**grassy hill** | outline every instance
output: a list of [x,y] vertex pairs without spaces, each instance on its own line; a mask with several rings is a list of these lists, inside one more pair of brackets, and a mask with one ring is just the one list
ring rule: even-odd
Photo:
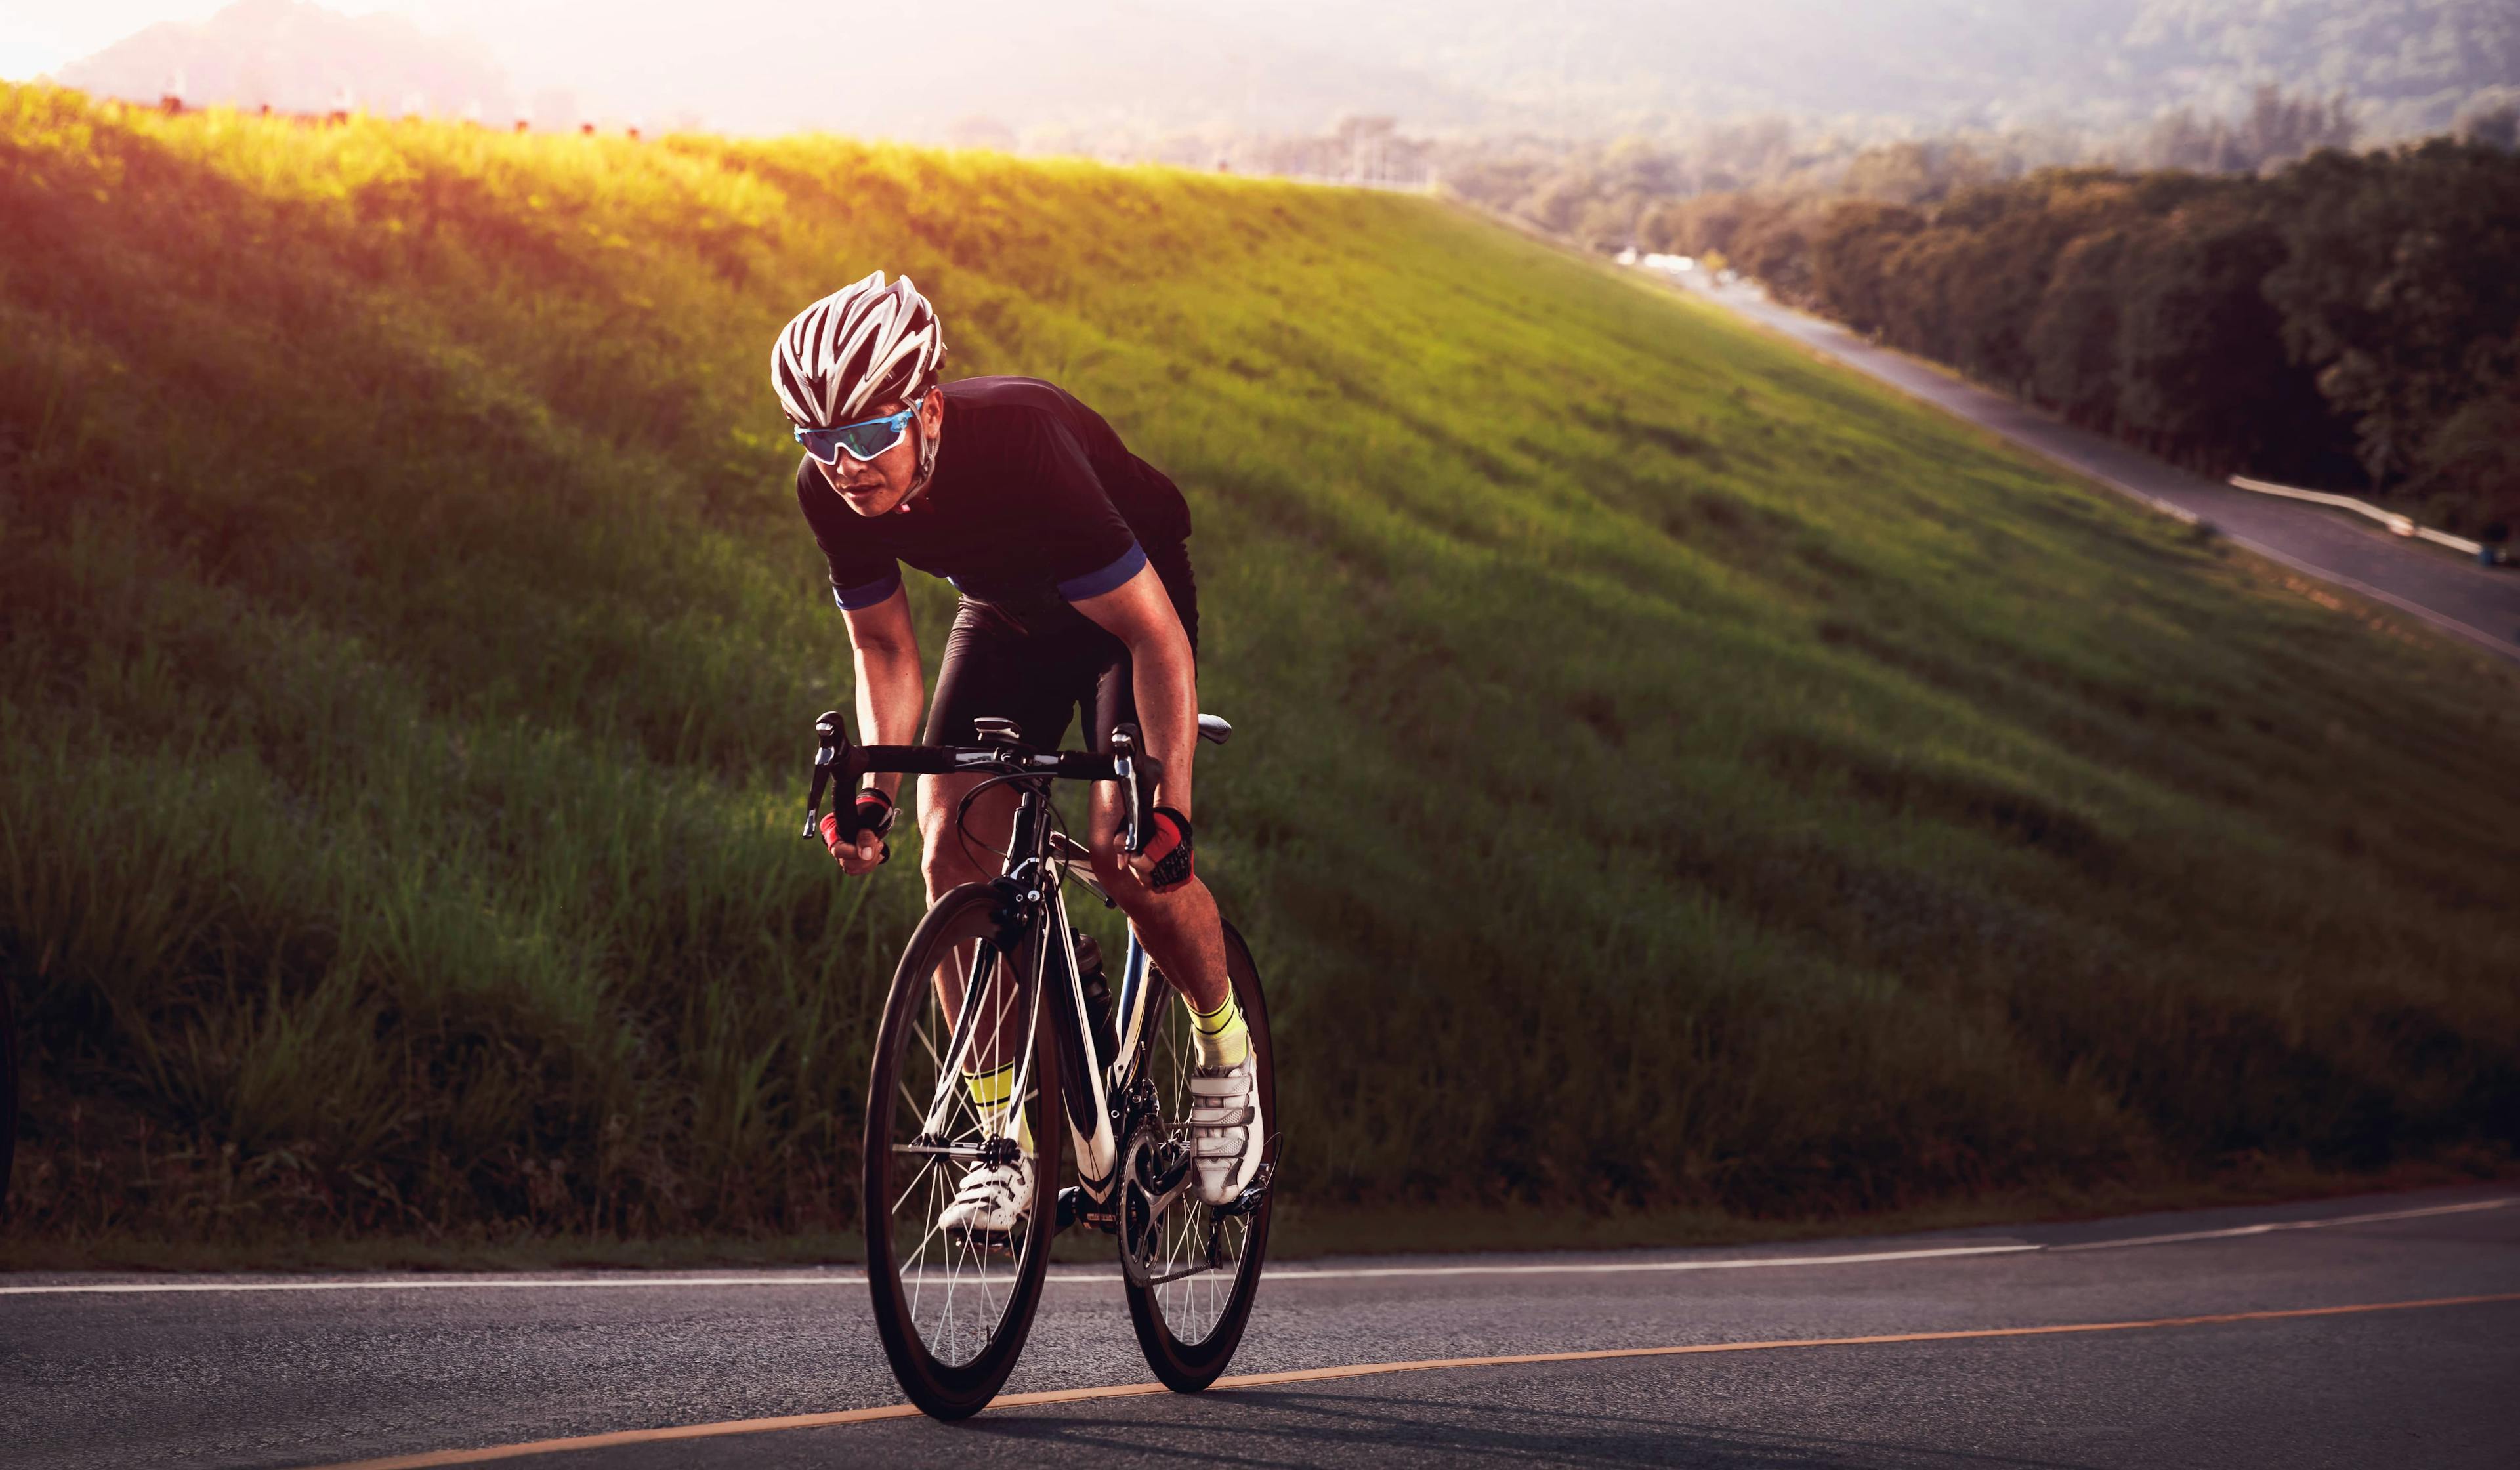
[[[916,880],[843,884],[794,830],[815,711],[845,702],[846,646],[787,485],[791,450],[764,379],[768,335],[799,302],[877,266],[910,272],[945,310],[956,372],[1035,372],[1071,385],[1190,492],[1205,611],[1203,699],[1245,733],[1201,766],[1203,868],[1256,943],[1281,1026],[1290,1198],[1302,1216],[1425,1204],[1771,1222],[2397,1165],[2504,1168],[2520,1136],[2520,955],[2510,921],[2520,682],[2503,669],[2112,503],[1837,371],[1426,200],[808,140],[578,140],[368,120],[334,129],[93,108],[73,93],[0,88],[0,970],[23,1012],[31,1091],[6,1248],[22,1258],[84,1241],[846,1234],[864,1049]],[[932,657],[948,595],[914,589]]]

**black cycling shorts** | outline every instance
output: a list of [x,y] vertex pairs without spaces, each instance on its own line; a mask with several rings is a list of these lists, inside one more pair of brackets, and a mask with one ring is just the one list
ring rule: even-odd
[[[1061,746],[1072,716],[1083,709],[1085,748],[1098,752],[1107,749],[1109,733],[1117,723],[1137,721],[1131,658],[1125,646],[1107,631],[1081,618],[1065,631],[1030,633],[992,604],[966,600],[959,607],[947,641],[934,697],[928,711],[922,738],[928,744],[977,744],[976,718],[1012,719],[1027,747],[1048,752]],[[1148,558],[1168,594],[1195,653],[1198,634],[1195,586],[1185,545],[1148,551]]]

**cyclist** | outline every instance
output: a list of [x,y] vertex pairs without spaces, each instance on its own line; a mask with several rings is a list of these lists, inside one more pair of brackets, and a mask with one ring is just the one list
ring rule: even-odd
[[[934,310],[906,277],[888,283],[880,270],[804,308],[776,338],[772,383],[805,452],[794,477],[799,506],[822,550],[854,650],[856,717],[868,743],[981,744],[975,719],[1008,718],[1034,748],[1055,749],[1080,708],[1088,748],[1105,750],[1114,725],[1135,720],[1160,769],[1152,832],[1138,856],[1124,853],[1117,786],[1097,786],[1088,830],[1093,869],[1193,1014],[1196,1051],[1189,1131],[1201,1199],[1229,1203],[1253,1177],[1264,1136],[1248,1034],[1228,981],[1218,906],[1194,872],[1192,821],[1197,616],[1187,502],[1170,478],[1128,451],[1106,422],[1068,392],[1041,379],[1006,377],[939,380],[945,345]],[[973,1168],[938,1224],[952,1234],[1000,1237],[1014,1230],[1034,1193],[1028,1136],[1010,1097],[1015,1067],[1010,1039],[979,1025],[964,1082],[983,1118],[1026,1141],[1014,1163]],[[984,776],[922,776],[918,796],[923,870],[930,901],[957,885],[995,877],[987,862],[1010,841],[1014,799],[1004,785],[979,793],[962,832],[956,816]],[[848,813],[823,819],[826,844],[846,873],[864,875],[884,860],[900,778],[871,775]],[[962,595],[930,703],[899,565],[948,578]],[[966,998],[943,994],[949,1013]]]

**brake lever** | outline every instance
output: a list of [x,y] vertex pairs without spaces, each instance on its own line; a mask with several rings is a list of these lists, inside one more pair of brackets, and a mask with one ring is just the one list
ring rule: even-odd
[[1124,723],[1114,729],[1110,737],[1115,774],[1123,787],[1124,811],[1123,851],[1134,857],[1143,852],[1144,845],[1139,815],[1142,810],[1133,729]]
[[804,824],[799,838],[818,838],[820,807],[826,790],[830,788],[838,771],[841,752],[848,744],[843,716],[839,711],[826,711],[815,722],[818,743]]

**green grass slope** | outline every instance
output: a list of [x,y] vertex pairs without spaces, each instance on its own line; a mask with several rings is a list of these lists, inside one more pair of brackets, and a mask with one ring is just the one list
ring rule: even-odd
[[[0,971],[22,1009],[30,1082],[12,1249],[70,1240],[847,1232],[865,1043],[917,886],[907,869],[849,885],[793,834],[815,710],[845,702],[846,646],[787,485],[791,452],[765,381],[765,342],[797,304],[876,266],[911,273],[944,307],[957,372],[1032,372],[1067,382],[1189,490],[1206,618],[1203,698],[1244,733],[1201,767],[1203,867],[1261,953],[1281,1026],[1289,1196],[1304,1210],[1482,1204],[1808,1219],[1925,1207],[1999,1192],[2182,1186],[2254,1169],[2504,1164],[2520,1132],[2514,676],[2123,509],[1843,374],[1426,200],[841,143],[546,139],[372,120],[333,129],[111,110],[56,90],[0,91]],[[916,589],[932,657],[948,597]]]

